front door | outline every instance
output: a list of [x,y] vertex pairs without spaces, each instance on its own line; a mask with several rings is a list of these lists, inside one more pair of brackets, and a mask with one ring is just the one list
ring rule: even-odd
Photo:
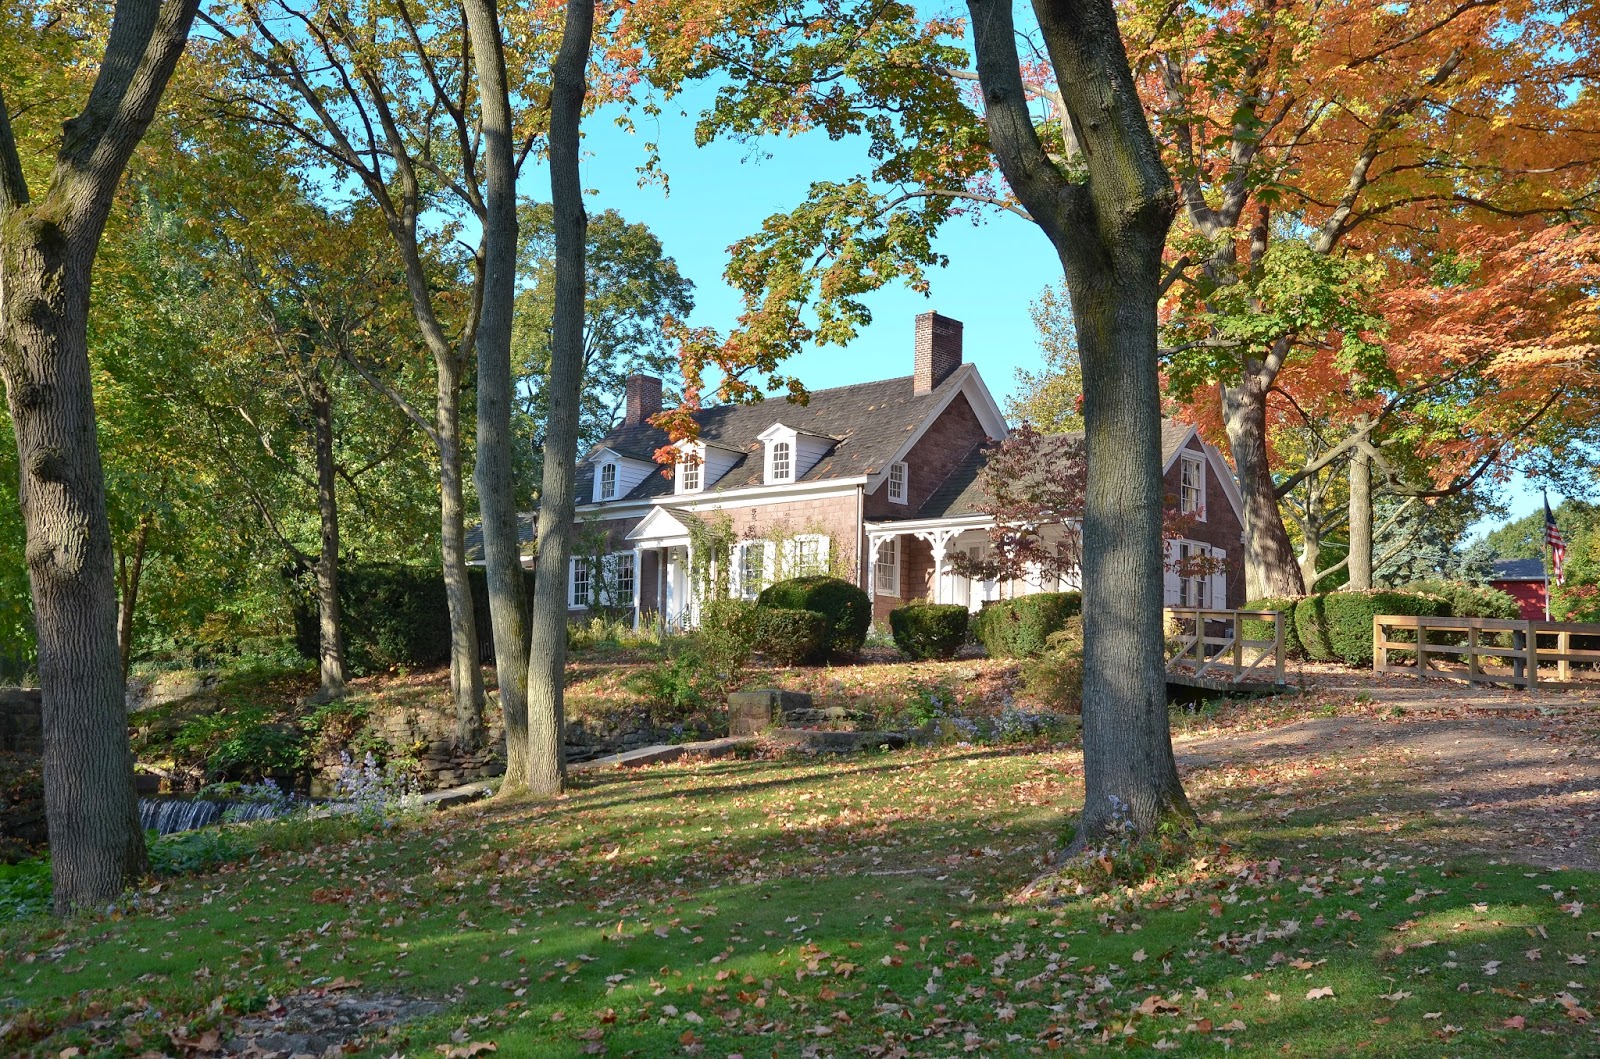
[[663,616],[669,628],[687,628],[690,622],[689,605],[689,568],[687,548],[679,546],[666,549],[665,610]]

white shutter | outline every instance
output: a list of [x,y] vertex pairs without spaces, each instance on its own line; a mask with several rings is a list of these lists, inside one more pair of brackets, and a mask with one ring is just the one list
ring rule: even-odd
[[1164,544],[1163,585],[1164,590],[1163,594],[1164,606],[1172,607],[1181,605],[1181,582],[1172,565],[1176,562],[1178,542],[1174,540],[1166,540]]
[[1226,552],[1221,549],[1210,548],[1210,556],[1216,568],[1210,575],[1210,586],[1208,592],[1209,605],[1216,608],[1227,609],[1231,607],[1231,601],[1228,600],[1226,587],[1227,577],[1225,564]]

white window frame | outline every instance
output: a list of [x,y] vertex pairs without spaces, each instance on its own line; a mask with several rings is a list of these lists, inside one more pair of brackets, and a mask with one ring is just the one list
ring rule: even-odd
[[[611,553],[607,558],[607,563],[611,568],[608,572],[617,597],[612,604],[618,607],[633,607],[635,600],[637,573],[633,551]],[[621,591],[625,572],[627,589],[626,595]]]
[[[570,609],[589,609],[593,599],[593,580],[587,558],[574,556],[569,560],[568,603]],[[581,600],[579,594],[579,573],[582,573],[583,594]]]
[[1211,594],[1211,576],[1209,571],[1204,573],[1185,572],[1185,565],[1192,560],[1210,560],[1212,550],[1205,544],[1180,539],[1177,543],[1177,557],[1179,588],[1179,606],[1205,609],[1213,604],[1208,598]]
[[889,501],[901,504],[907,504],[909,493],[909,476],[908,467],[905,462],[897,462],[889,465],[886,478],[886,494]]
[[[597,471],[597,501],[606,501],[616,499],[619,480],[619,467],[615,461],[606,461],[600,465]],[[609,481],[606,479],[609,473]]]
[[894,596],[900,596],[900,555],[898,547],[898,538],[891,536],[882,540],[879,545],[873,569],[873,582],[875,594]]
[[675,492],[679,494],[702,492],[705,479],[705,465],[703,449],[695,446],[686,446],[681,453],[676,466],[675,481]]
[[[768,456],[767,479],[768,484],[792,483],[795,479],[794,475],[796,456],[796,445],[792,438],[778,438],[769,443],[767,449]],[[779,463],[780,447],[783,457],[781,470]]]
[[[1205,456],[1186,453],[1180,457],[1180,513],[1186,515],[1193,514],[1200,523],[1205,521],[1207,471]],[[1191,469],[1195,472],[1197,484],[1193,488],[1194,504],[1190,504],[1191,487],[1185,479]]]
[[[738,579],[738,591],[741,598],[754,600],[767,585],[771,572],[767,541],[747,541],[737,545],[735,557],[735,572]],[[750,560],[752,555],[759,556],[759,565],[752,576]]]
[[[829,553],[830,541],[829,536],[818,534],[805,534],[795,536],[789,543],[789,569],[786,573],[790,577],[796,577],[828,573],[830,557]],[[803,562],[803,548],[806,544],[815,546],[815,565],[808,568]]]

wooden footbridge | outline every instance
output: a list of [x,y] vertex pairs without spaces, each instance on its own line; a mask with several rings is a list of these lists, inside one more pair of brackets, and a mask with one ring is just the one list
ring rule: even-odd
[[[1172,684],[1223,692],[1271,692],[1285,687],[1285,640],[1288,615],[1280,611],[1195,608],[1169,608],[1165,611],[1167,622],[1167,682]],[[1270,638],[1251,637],[1246,634],[1270,626]]]

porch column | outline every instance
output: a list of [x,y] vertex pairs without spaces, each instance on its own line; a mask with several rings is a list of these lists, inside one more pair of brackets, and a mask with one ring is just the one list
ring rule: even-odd
[[876,597],[876,568],[882,544],[894,534],[873,533],[868,535],[867,591],[870,599]]
[[639,632],[642,618],[643,572],[642,564],[643,549],[636,546],[633,550],[633,628],[635,632]]
[[957,529],[941,529],[937,530],[915,532],[914,536],[930,544],[934,565],[931,603],[943,603],[944,590],[944,562],[949,542],[963,531]]

